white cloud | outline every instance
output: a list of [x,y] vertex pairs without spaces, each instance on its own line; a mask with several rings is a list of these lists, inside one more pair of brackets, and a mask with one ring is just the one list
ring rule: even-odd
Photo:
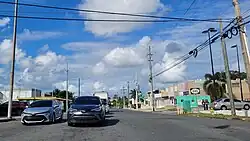
[[61,47],[67,50],[78,51],[91,51],[96,50],[102,48],[113,48],[118,46],[120,45],[116,43],[102,42],[71,42],[69,43],[63,44]]
[[110,51],[103,59],[104,62],[111,66],[118,67],[135,67],[139,65],[139,66],[145,64],[145,63],[147,59],[146,54],[147,56],[147,46],[150,42],[151,39],[147,36],[145,36],[136,44],[129,46],[131,47],[122,48],[118,47]]
[[18,34],[17,38],[22,41],[32,41],[45,39],[56,38],[61,36],[65,34],[61,32],[45,31],[31,31],[28,29],[24,29],[24,31],[22,33]]
[[97,81],[95,83],[94,81],[93,88],[95,91],[101,91],[106,90],[106,87],[104,83]]
[[[159,1],[161,0],[147,0],[147,2],[144,1],[146,0],[104,0],[106,1],[100,0],[83,0],[82,3],[77,6],[81,9],[91,9],[103,11],[120,12],[136,14],[144,14],[157,13],[161,12],[165,10],[165,6]],[[145,24],[141,23],[115,23],[93,22],[85,22],[85,29],[95,34],[95,35],[104,36],[109,36],[114,35],[118,33],[126,33],[141,27]],[[132,19],[130,20],[137,19],[143,19],[141,18],[128,16],[110,15],[105,14],[89,13],[80,13],[80,15],[85,17],[89,19],[124,19]]]
[[103,62],[100,62],[96,64],[93,68],[93,73],[98,75],[99,74],[104,74],[108,72],[108,70]]
[[1,19],[0,20],[0,27],[3,27],[9,24],[10,20],[10,18],[6,17]]
[[[3,40],[0,44],[0,51],[2,55],[0,57],[0,64],[7,64],[11,61],[12,51],[12,41],[7,39]],[[16,49],[16,61],[19,62],[20,60],[21,59],[26,55],[21,49],[17,48]]]
[[129,67],[133,66],[142,65],[144,63],[145,59],[140,56],[139,55],[134,49],[130,48],[117,48],[113,50],[108,54],[104,57],[104,60],[107,64],[112,65],[116,67]]
[[38,50],[39,53],[43,53],[48,51],[49,50],[49,46],[50,45],[46,44]]

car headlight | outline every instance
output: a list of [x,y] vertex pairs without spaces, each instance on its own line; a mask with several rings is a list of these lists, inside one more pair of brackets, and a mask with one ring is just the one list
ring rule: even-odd
[[73,109],[71,108],[67,111],[70,113],[77,112],[77,109]]
[[97,107],[99,108],[92,109],[91,111],[97,111],[98,112],[102,110],[101,107]]

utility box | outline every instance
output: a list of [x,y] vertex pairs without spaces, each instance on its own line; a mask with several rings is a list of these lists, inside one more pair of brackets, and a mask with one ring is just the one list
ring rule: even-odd
[[186,112],[191,112],[193,108],[198,108],[199,105],[201,105],[201,101],[204,100],[208,100],[209,103],[211,103],[211,101],[210,96],[206,95],[185,95],[183,96],[176,96],[176,103],[177,107],[182,108],[183,108],[183,111]]

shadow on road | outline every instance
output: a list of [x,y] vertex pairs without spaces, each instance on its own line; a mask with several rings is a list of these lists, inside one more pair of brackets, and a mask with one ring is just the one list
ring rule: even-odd
[[115,116],[110,115],[106,115],[105,118],[111,118]]
[[67,121],[68,120],[64,119],[60,121],[57,121],[54,123],[53,124],[49,123],[36,123],[28,124],[24,124],[27,126],[37,126],[48,125],[59,124],[67,122]]
[[118,119],[106,119],[105,122],[104,122],[101,124],[78,124],[73,127],[83,127],[81,128],[89,127],[87,128],[91,127],[95,128],[96,126],[96,128],[101,127],[105,127],[112,126],[116,125],[119,121]]
[[216,129],[225,129],[230,127],[230,125],[223,125],[214,127]]

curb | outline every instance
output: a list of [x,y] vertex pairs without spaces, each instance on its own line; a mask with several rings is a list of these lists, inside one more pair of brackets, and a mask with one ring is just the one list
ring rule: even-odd
[[3,122],[16,121],[22,118],[20,117],[15,117],[11,118],[0,118],[0,123]]

